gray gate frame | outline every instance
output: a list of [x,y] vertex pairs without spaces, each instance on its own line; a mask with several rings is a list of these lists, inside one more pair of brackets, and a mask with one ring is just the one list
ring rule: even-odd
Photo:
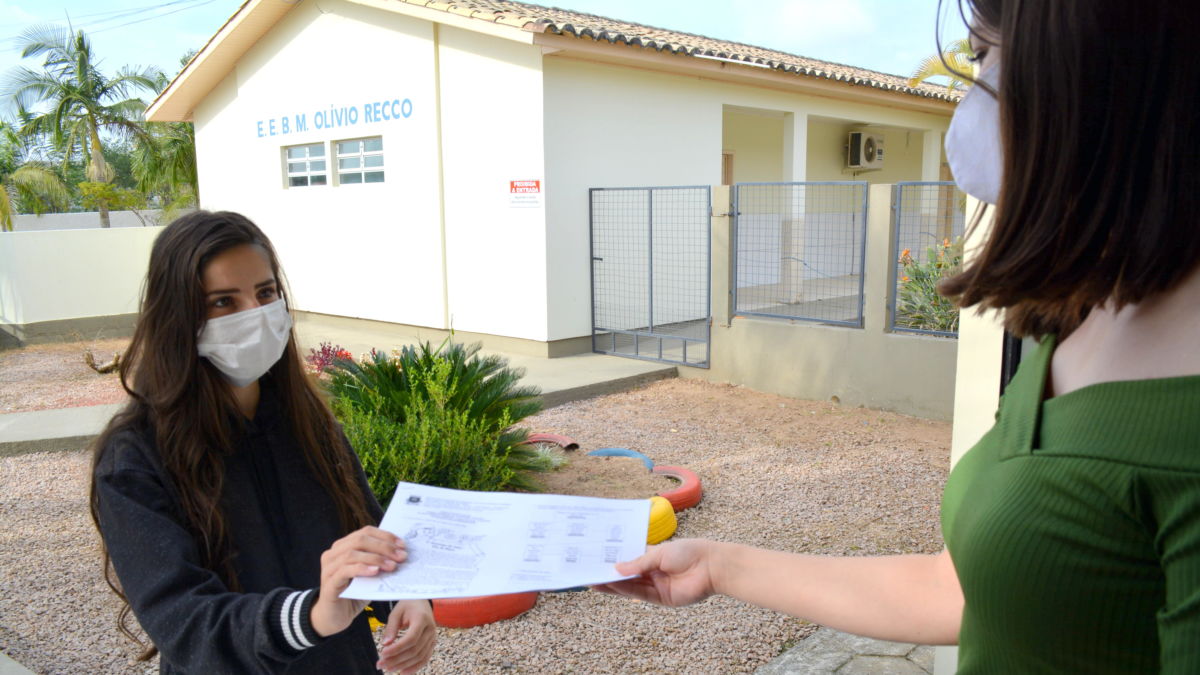
[[959,333],[951,331],[940,331],[898,326],[896,322],[896,305],[899,293],[897,282],[897,256],[899,255],[900,221],[903,203],[904,186],[955,186],[954,181],[900,181],[893,184],[893,192],[890,249],[892,253],[889,274],[888,330],[892,332],[957,338]]
[[[709,369],[711,364],[712,302],[712,202],[711,185],[688,185],[684,186],[661,186],[588,188],[589,277],[592,349],[594,353],[609,354],[622,357]],[[653,334],[653,197],[655,190],[679,190],[683,189],[703,189],[706,195],[706,242],[707,250],[705,275],[707,282],[705,286],[705,335],[703,339],[685,336]],[[648,202],[647,208],[648,218],[647,239],[649,243],[647,264],[649,277],[648,294],[649,331],[632,331],[620,329],[602,329],[612,335],[612,351],[604,351],[597,343],[595,265],[596,259],[594,245],[593,193],[607,191],[630,191],[647,190]],[[682,343],[683,361],[662,358],[663,339],[679,339]],[[687,346],[690,341],[706,344],[705,360],[701,362],[687,362]],[[641,336],[658,339],[658,356],[641,356],[639,342]],[[631,336],[634,341],[634,354],[616,352],[616,338],[618,334]]]
[[[798,182],[756,182],[736,183],[732,186],[733,218],[731,245],[733,252],[731,267],[731,279],[733,310],[734,316],[757,316],[853,327],[864,328],[865,313],[864,302],[865,294],[866,258],[869,212],[869,183],[865,181],[800,181]],[[740,211],[740,186],[776,186],[843,185],[858,186],[862,188],[861,230],[862,242],[860,253],[860,275],[858,294],[858,321],[854,322],[757,312],[739,311],[737,302],[738,286],[738,251]]]

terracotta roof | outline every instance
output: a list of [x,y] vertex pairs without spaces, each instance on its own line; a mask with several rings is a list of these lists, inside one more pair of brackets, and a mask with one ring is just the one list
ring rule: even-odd
[[742,62],[810,77],[822,78],[956,103],[962,94],[948,92],[945,86],[922,83],[915,87],[907,86],[908,78],[805,57],[765,48],[617,20],[595,15],[507,0],[395,0],[403,3],[509,26],[536,33],[551,33],[625,44],[672,53]]

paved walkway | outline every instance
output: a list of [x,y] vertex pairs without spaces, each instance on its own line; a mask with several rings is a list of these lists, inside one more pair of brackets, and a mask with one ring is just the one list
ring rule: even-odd
[[[505,357],[511,367],[524,369],[526,374],[521,383],[540,387],[546,408],[571,401],[629,389],[660,379],[678,376],[674,365],[591,353],[579,354],[551,359],[490,351]],[[9,414],[0,415],[0,456],[35,452],[80,449],[101,430],[120,405],[107,405]],[[303,354],[324,340],[340,345],[357,355],[374,348],[389,349],[418,341],[422,336],[408,336],[387,329],[386,325],[373,322],[355,322],[339,317],[306,315],[296,324]]]
[[0,653],[0,675],[34,675],[31,671],[12,659],[1,651]]
[[935,647],[873,640],[822,627],[799,644],[755,671],[755,675],[928,675],[934,673]]

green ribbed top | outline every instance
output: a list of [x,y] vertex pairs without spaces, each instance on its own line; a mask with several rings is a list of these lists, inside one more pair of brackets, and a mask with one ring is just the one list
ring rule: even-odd
[[1050,337],[1021,366],[1003,397],[995,426],[956,465],[946,483],[942,514],[943,533],[965,595],[965,606],[959,640],[959,673],[1200,673],[1200,376],[1100,383],[1043,401],[1046,377],[1055,341]]

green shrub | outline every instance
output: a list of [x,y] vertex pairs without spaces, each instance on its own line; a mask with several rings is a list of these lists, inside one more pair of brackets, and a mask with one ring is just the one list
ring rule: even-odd
[[479,346],[445,345],[436,350],[428,343],[395,352],[391,357],[375,350],[360,362],[344,358],[336,358],[328,370],[333,407],[361,461],[377,499],[386,504],[399,481],[470,490],[537,489],[525,471],[545,470],[545,463],[532,447],[521,445],[529,431],[512,425],[541,409],[538,388],[517,385],[524,372],[508,368],[505,360],[497,356],[478,357]]
[[961,266],[963,247],[961,238],[953,243],[946,239],[939,246],[929,247],[925,261],[914,259],[907,248],[902,252],[899,261],[902,267],[895,311],[895,322],[897,326],[934,331],[957,332],[959,320],[959,308],[937,292],[937,284],[944,278],[957,272]]

